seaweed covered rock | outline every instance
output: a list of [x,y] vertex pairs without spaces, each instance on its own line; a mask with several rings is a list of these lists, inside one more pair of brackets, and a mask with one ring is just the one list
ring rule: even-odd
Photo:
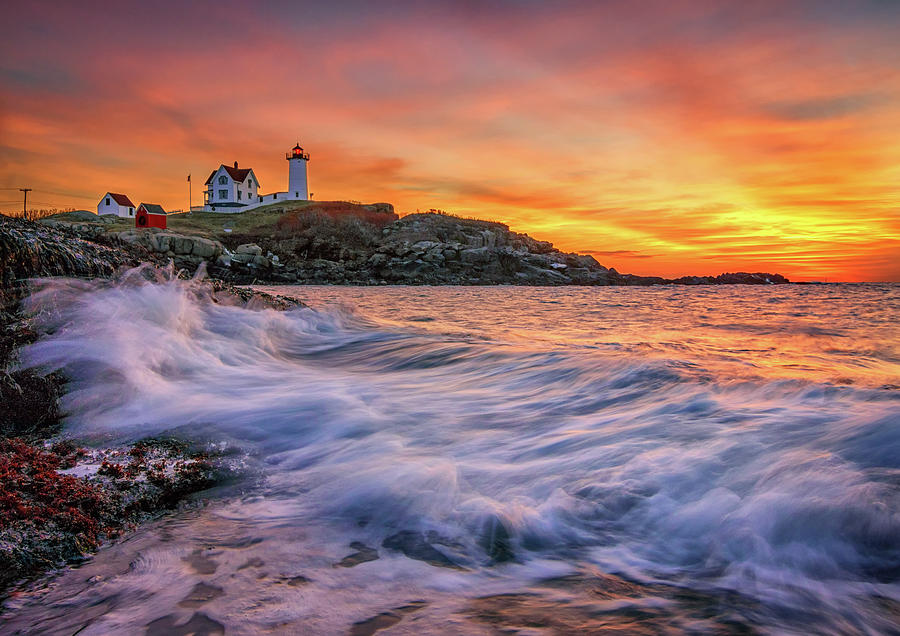
[[17,439],[0,439],[0,590],[19,579],[79,558],[96,549],[103,540],[113,538],[150,515],[176,506],[188,496],[217,484],[229,470],[205,452],[192,449],[185,443],[175,440],[145,440],[129,447],[89,451],[69,442],[60,442],[46,448]]
[[82,238],[70,229],[62,226],[55,227],[0,215],[0,304],[7,312],[24,292],[24,284],[27,279],[37,277],[66,276],[92,278],[111,276],[122,267],[133,266],[152,259],[147,251],[139,248],[108,245]]

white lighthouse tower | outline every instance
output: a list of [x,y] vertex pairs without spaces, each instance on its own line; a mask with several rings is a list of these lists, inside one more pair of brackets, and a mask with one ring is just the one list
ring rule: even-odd
[[309,159],[309,154],[305,152],[298,142],[297,145],[285,156],[289,163],[289,180],[288,199],[301,200],[309,200],[307,173],[307,166]]

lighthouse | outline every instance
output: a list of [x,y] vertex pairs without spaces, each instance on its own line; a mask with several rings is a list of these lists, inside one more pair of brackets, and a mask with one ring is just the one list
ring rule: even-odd
[[307,173],[307,166],[309,159],[309,154],[305,152],[298,142],[291,152],[286,154],[286,158],[289,163],[289,178],[288,199],[303,200],[309,200]]

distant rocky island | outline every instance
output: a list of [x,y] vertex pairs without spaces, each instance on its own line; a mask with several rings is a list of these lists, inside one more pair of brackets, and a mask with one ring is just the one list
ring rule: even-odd
[[511,230],[507,225],[496,222],[462,218],[438,212],[420,213],[399,217],[388,203],[366,205],[343,202],[303,202],[279,206],[269,206],[241,214],[194,213],[169,216],[169,229],[136,229],[130,221],[83,212],[59,215],[40,221],[40,232],[55,232],[111,247],[128,246],[144,253],[146,261],[161,263],[173,260],[176,266],[192,272],[203,261],[210,277],[235,283],[382,285],[386,284],[431,285],[538,285],[641,286],[667,284],[692,285],[727,284],[781,284],[790,282],[780,274],[739,272],[707,276],[687,276],[675,279],[624,274],[600,264],[592,255],[561,252],[550,243]]

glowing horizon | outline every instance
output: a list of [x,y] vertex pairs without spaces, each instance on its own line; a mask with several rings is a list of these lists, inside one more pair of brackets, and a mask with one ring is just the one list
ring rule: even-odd
[[252,167],[265,192],[284,190],[288,178],[284,154],[297,140],[311,153],[310,188],[317,200],[388,201],[402,214],[433,208],[502,222],[567,250],[589,253],[620,272],[668,276],[744,271],[778,271],[793,280],[900,281],[900,3],[781,2],[737,3],[700,0],[693,2],[522,3],[518,2],[402,4],[334,3],[328,6],[268,3],[262,8],[243,3],[141,4],[13,4],[4,25],[0,122],[1,211],[19,210],[17,187],[31,187],[34,205],[92,209],[107,190],[174,209],[187,207],[187,173],[193,174],[193,203],[202,203],[202,181],[221,163]]

